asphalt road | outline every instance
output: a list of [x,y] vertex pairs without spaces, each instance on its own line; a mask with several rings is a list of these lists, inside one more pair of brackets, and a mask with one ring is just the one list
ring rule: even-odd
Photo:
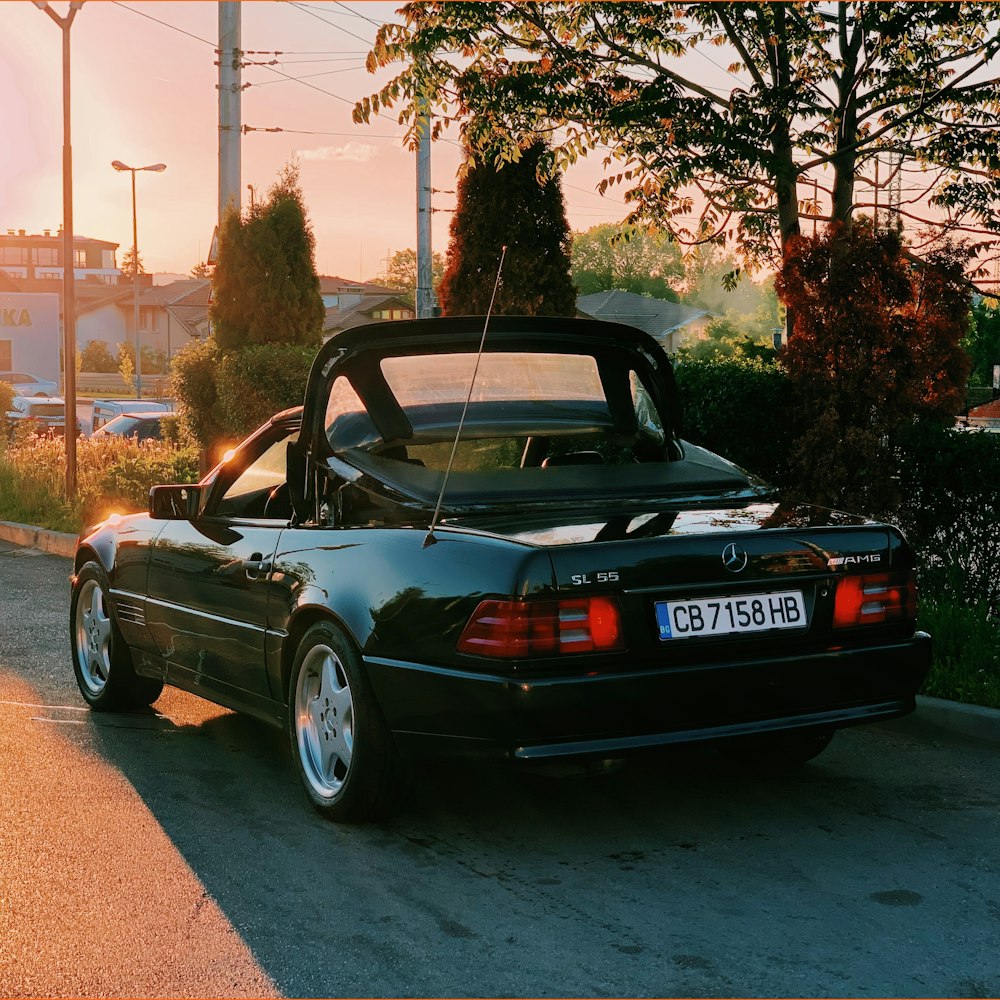
[[955,738],[916,719],[840,734],[821,759],[786,778],[736,776],[708,751],[666,753],[599,777],[545,777],[451,766],[418,766],[412,798],[395,819],[383,825],[338,829],[315,816],[296,786],[281,733],[178,692],[166,692],[151,713],[99,717],[84,711],[69,669],[66,630],[69,561],[0,543],[0,994],[53,996],[366,995],[998,996],[1000,985],[1000,751],[993,745]]

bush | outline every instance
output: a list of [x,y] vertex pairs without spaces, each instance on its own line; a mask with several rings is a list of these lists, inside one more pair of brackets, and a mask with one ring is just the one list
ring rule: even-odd
[[119,364],[106,343],[100,340],[90,340],[85,345],[80,355],[81,361],[81,370],[87,372],[110,373],[118,370]]
[[11,433],[10,422],[5,414],[12,409],[12,402],[15,394],[12,386],[8,383],[0,381],[0,443],[7,440]]
[[792,239],[775,285],[795,324],[782,358],[797,399],[796,439],[790,447],[790,469],[797,492],[825,504],[870,512],[893,505],[898,499],[892,475],[892,444],[916,418],[950,425],[962,402],[970,362],[960,346],[969,324],[970,288],[963,270],[969,254],[955,247],[934,252],[914,267],[897,232],[874,231],[869,221],[859,220],[848,228],[833,225],[823,237]]
[[316,352],[312,347],[272,344],[251,346],[238,351],[222,353],[213,339],[203,343],[193,344],[175,356],[171,371],[171,389],[179,405],[182,428],[200,447],[210,450],[224,440],[244,437],[275,413],[302,403],[309,371]]
[[214,339],[210,338],[203,342],[192,342],[172,358],[170,377],[170,390],[178,405],[182,430],[187,434],[203,449],[209,449],[225,435],[225,429],[220,423],[216,414],[217,393],[216,374],[220,359],[220,352]]
[[993,563],[1000,526],[1000,497],[996,485],[1000,480],[1000,436],[983,432],[966,432],[925,425],[915,425],[903,436],[896,453],[901,501],[896,508],[886,513],[901,526],[921,555],[926,582],[937,592],[963,603],[985,607],[991,614],[1000,615],[1000,578]]
[[790,432],[789,388],[787,375],[779,364],[755,358],[736,356],[727,358],[717,357],[699,360],[686,358],[675,363],[675,372],[684,420],[683,434],[688,440],[723,455],[742,467],[776,484],[782,483],[786,477],[788,440]]
[[291,345],[268,344],[249,347],[224,355],[217,370],[217,409],[219,422],[230,436],[241,439],[278,411],[302,404],[309,371],[316,352],[314,348]]
[[0,454],[0,518],[74,533],[113,512],[128,513],[147,509],[149,488],[160,483],[191,482],[197,480],[198,456],[194,448],[178,449],[165,442],[147,441],[140,444],[133,440],[110,436],[77,440],[77,498],[71,505],[65,501],[65,450],[63,438],[39,436],[10,442]]

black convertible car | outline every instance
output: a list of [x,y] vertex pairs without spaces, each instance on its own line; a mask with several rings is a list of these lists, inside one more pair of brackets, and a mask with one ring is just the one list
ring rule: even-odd
[[111,519],[80,537],[72,583],[72,660],[83,697],[97,710],[152,704],[166,682],[287,728],[297,766],[312,802],[331,819],[356,820],[388,809],[403,756],[434,749],[530,761],[611,757],[682,741],[720,740],[746,760],[794,763],[817,755],[837,728],[909,713],[930,661],[930,637],[915,630],[914,555],[897,529],[849,514],[782,503],[769,488],[727,461],[679,438],[680,417],[670,361],[652,339],[632,328],[583,320],[496,318],[479,356],[482,318],[387,323],[341,334],[322,347],[310,373],[304,406],[274,416],[198,485],[153,488],[149,513]]

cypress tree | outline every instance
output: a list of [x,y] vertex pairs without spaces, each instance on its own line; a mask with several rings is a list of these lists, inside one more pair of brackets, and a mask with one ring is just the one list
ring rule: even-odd
[[210,314],[219,346],[226,352],[255,344],[275,343],[317,346],[321,339],[325,312],[314,262],[315,239],[308,221],[295,167],[287,165],[264,199],[241,216],[236,210],[229,210],[220,227],[218,262],[213,275],[213,298]]
[[549,150],[540,139],[523,151],[520,159],[497,168],[491,163],[478,159],[459,181],[456,210],[451,223],[445,273],[438,293],[444,315],[483,314],[488,310],[503,244],[509,247],[493,312],[501,315],[573,316],[576,311],[576,291],[570,275],[571,234],[566,219],[560,177],[556,175],[539,182],[537,169]]

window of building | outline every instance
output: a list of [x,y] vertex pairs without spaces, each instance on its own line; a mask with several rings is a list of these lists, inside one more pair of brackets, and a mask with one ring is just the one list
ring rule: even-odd
[[104,249],[101,252],[101,269],[116,269],[115,253],[114,250]]
[[87,259],[86,250],[78,249],[74,251],[74,266],[77,268],[83,268],[87,267]]
[[60,252],[57,248],[51,247],[39,247],[32,250],[32,263],[38,266],[54,266],[61,264],[61,257]]
[[0,263],[14,265],[26,265],[28,262],[28,250],[24,247],[3,247],[0,251]]

